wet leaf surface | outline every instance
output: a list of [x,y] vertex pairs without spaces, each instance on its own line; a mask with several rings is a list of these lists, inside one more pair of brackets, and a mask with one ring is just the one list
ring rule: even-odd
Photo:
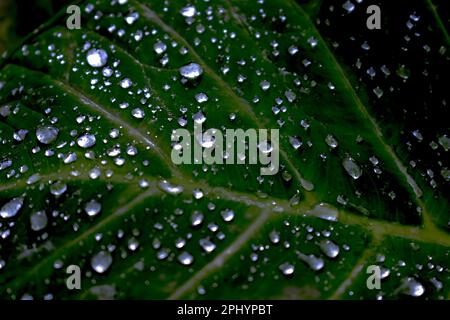
[[[133,299],[174,298],[402,299],[407,298],[446,299],[449,294],[449,130],[448,125],[449,41],[444,4],[418,1],[381,2],[383,29],[366,30],[366,4],[347,1],[160,1],[101,1],[81,3],[83,21],[81,30],[66,30],[64,12],[45,25],[2,62],[0,82],[0,296],[5,299],[129,298]],[[205,128],[280,129],[280,170],[276,175],[261,176],[260,165],[174,165],[171,159],[173,130],[183,127],[192,132],[195,121]],[[82,290],[66,289],[67,267],[74,264],[82,269]],[[366,283],[368,265],[380,265],[383,277],[380,290],[368,290]]]

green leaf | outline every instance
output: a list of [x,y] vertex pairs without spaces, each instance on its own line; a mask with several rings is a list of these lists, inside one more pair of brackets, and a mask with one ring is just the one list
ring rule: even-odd
[[[381,30],[367,30],[365,3],[349,11],[349,1],[213,1],[101,1],[81,3],[82,29],[66,30],[64,10],[32,35],[3,61],[0,74],[0,296],[5,299],[90,299],[94,298],[163,299],[271,298],[306,299],[399,299],[408,298],[447,299],[449,295],[449,148],[448,115],[449,45],[445,14],[430,1],[413,5],[407,1],[381,4],[383,25]],[[171,159],[173,130],[183,127],[193,132],[194,118],[204,114],[203,129],[280,129],[280,171],[274,175],[260,175],[261,165],[174,164]],[[68,265],[81,267],[81,290],[69,290],[66,285]],[[193,82],[182,78],[179,69],[191,62],[199,65],[203,74]],[[381,289],[368,289],[368,266],[380,266],[382,273]],[[193,17],[180,13],[188,6],[197,13]],[[200,92],[207,95],[206,102],[195,98]]]

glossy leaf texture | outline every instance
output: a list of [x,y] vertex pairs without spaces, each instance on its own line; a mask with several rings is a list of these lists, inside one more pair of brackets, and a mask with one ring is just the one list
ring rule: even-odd
[[[449,161],[450,135],[448,123],[449,43],[446,4],[421,1],[380,1],[382,30],[368,30],[366,24],[368,3],[358,1],[228,0],[165,1],[99,0],[79,3],[82,14],[82,29],[67,30],[65,10],[34,33],[19,48],[4,58],[0,74],[0,296],[4,299],[219,299],[223,298],[286,299],[448,299],[450,291],[449,258]],[[275,175],[260,175],[260,165],[246,164],[234,165],[208,164],[174,165],[171,159],[173,129],[185,128],[192,132],[196,122],[209,129],[280,129],[280,171]],[[81,268],[81,290],[68,290],[66,283],[70,264]],[[369,290],[367,268],[372,265],[381,267],[381,288]],[[190,73],[182,68],[191,65]]]

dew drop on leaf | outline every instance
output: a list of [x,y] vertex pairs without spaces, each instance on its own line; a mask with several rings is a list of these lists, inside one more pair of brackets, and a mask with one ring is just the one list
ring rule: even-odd
[[96,68],[102,67],[106,64],[108,59],[108,55],[104,50],[100,49],[92,49],[87,52],[87,54],[86,59],[89,65]]
[[295,267],[291,264],[286,262],[280,265],[279,268],[283,275],[288,276],[292,275],[294,272],[295,271]]
[[96,216],[101,210],[101,204],[95,200],[91,200],[85,204],[85,208],[84,209],[87,215],[90,216]]
[[188,79],[192,80],[196,79],[203,74],[203,70],[199,64],[195,63],[190,63],[186,65],[182,67],[181,67],[179,71],[182,76]]
[[185,251],[178,256],[178,261],[183,265],[187,266],[192,264],[194,260],[194,257],[189,253]]
[[14,198],[5,204],[4,204],[0,210],[0,216],[3,218],[10,218],[15,216],[19,211],[22,207],[24,200],[22,197],[16,197],[18,198]]
[[33,231],[39,231],[43,229],[47,226],[48,220],[47,216],[45,212],[46,211],[37,211],[30,216],[30,220],[31,228]]
[[95,145],[96,141],[96,139],[95,135],[88,133],[81,135],[77,140],[78,147],[79,146],[83,148],[89,148]]
[[113,261],[112,257],[110,253],[106,251],[101,251],[92,257],[91,262],[91,266],[93,270],[100,274],[105,272],[111,265]]
[[356,163],[354,159],[350,157],[346,157],[343,161],[342,163],[344,168],[349,175],[354,179],[356,180],[357,179],[362,175],[362,171],[358,164]]
[[325,255],[330,258],[335,258],[338,256],[340,249],[339,251],[339,246],[337,245],[333,242],[329,240],[322,240],[320,243],[320,248]]
[[58,135],[59,130],[57,128],[50,126],[45,126],[37,128],[36,132],[36,136],[39,142],[43,143],[44,144],[50,144],[54,141],[55,141]]

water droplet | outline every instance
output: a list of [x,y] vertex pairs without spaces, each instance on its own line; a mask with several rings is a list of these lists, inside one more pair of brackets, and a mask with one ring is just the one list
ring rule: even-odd
[[312,254],[308,255],[306,255],[298,251],[297,252],[297,256],[310,267],[313,271],[317,271],[321,270],[324,266],[324,262],[323,259],[317,257]]
[[187,266],[192,264],[194,259],[192,255],[185,251],[178,256],[178,261],[183,265]]
[[225,222],[231,222],[234,218],[234,211],[230,209],[226,209],[222,211],[221,214],[222,217]]
[[37,128],[36,132],[36,136],[39,142],[43,143],[44,144],[50,144],[54,141],[55,141],[58,135],[59,130],[57,128],[50,126],[45,126]]
[[325,255],[330,258],[335,258],[338,256],[339,252],[339,246],[337,245],[333,242],[329,240],[322,240],[320,243],[320,248]]
[[163,44],[165,43],[158,41],[160,42],[155,43],[153,47],[155,52],[159,55],[165,52],[167,48],[166,44]]
[[362,171],[356,162],[350,157],[346,157],[343,161],[342,163],[344,168],[351,177],[356,180],[357,179],[362,175]]
[[58,181],[57,181],[50,186],[50,190],[51,194],[56,195],[54,196],[59,196],[63,194],[67,189],[67,185],[65,183]]
[[195,63],[190,63],[186,65],[182,67],[181,67],[179,71],[182,76],[188,79],[192,79],[190,80],[197,79],[203,72],[203,70],[199,64]]
[[30,220],[31,228],[33,231],[39,231],[43,229],[47,226],[48,220],[47,216],[45,212],[46,211],[37,211],[30,216]]
[[98,214],[101,210],[101,204],[95,200],[91,200],[85,204],[85,212],[90,216],[94,216]]
[[214,251],[216,247],[216,245],[208,239],[200,239],[199,242],[199,244],[206,253],[210,253]]
[[215,138],[214,134],[210,134],[208,131],[204,133],[196,135],[196,139],[199,144],[200,145],[204,148],[208,148],[206,149],[212,148],[215,144]]
[[110,253],[106,251],[100,251],[100,252],[93,256],[91,260],[91,267],[98,273],[103,273],[109,268],[113,261],[112,257]]
[[96,68],[102,67],[107,63],[108,55],[104,50],[100,49],[92,49],[87,52],[87,54],[86,59],[89,65]]
[[89,133],[85,133],[87,134],[84,134],[77,139],[77,145],[83,148],[89,148],[95,145],[96,141],[96,139],[95,135]]
[[164,191],[170,194],[175,195],[179,194],[184,191],[182,186],[173,185],[169,182],[167,180],[163,180],[159,183],[159,187]]
[[415,279],[411,277],[408,277],[404,279],[403,278],[401,286],[396,290],[404,294],[414,297],[418,297],[422,296],[425,291],[425,290],[424,286]]
[[130,238],[128,242],[128,249],[131,251],[135,251],[139,247],[139,243],[137,239],[133,237],[134,238]]
[[200,93],[196,94],[195,98],[198,103],[203,103],[208,101],[208,96],[204,93]]
[[169,250],[167,249],[162,249],[157,252],[157,256],[158,260],[163,260],[167,258],[169,254]]
[[132,116],[137,119],[141,119],[145,117],[145,111],[140,108],[136,108],[132,110]]
[[346,1],[342,6],[347,12],[347,13],[351,13],[355,9],[355,5],[351,2],[350,1]]
[[191,5],[188,5],[184,7],[180,10],[180,12],[182,16],[187,18],[191,18],[196,14],[196,10],[195,6]]
[[204,194],[202,190],[198,189],[194,189],[193,191],[193,195],[195,199],[199,200],[199,199],[203,198]]
[[291,264],[286,262],[286,263],[281,264],[279,267],[280,270],[283,274],[284,275],[288,276],[293,274],[295,270],[294,266]]
[[328,146],[334,149],[335,148],[338,146],[338,142],[337,141],[334,137],[333,135],[328,134],[325,139],[326,142]]
[[197,124],[202,124],[206,119],[205,115],[200,111],[198,113],[194,114],[192,118],[193,118],[194,122]]
[[274,230],[269,234],[269,237],[270,241],[274,244],[278,244],[280,241],[280,233]]
[[15,216],[21,208],[23,204],[24,199],[21,197],[16,197],[18,198],[14,198],[7,203],[3,205],[1,209],[0,210],[0,216],[3,218],[10,218]]
[[289,137],[289,141],[292,147],[296,150],[301,147],[302,143],[297,137],[291,136]]
[[120,81],[120,86],[125,89],[129,88],[132,84],[132,82],[129,78],[125,78]]
[[203,222],[204,216],[201,212],[198,211],[194,211],[191,217],[191,225],[194,227],[198,226]]
[[134,23],[139,17],[139,13],[137,12],[133,12],[131,13],[125,17],[125,21],[130,25]]
[[258,144],[258,148],[262,154],[268,154],[273,151],[273,148],[270,142],[266,140],[267,141],[263,141]]
[[260,82],[260,86],[263,91],[267,91],[270,87],[271,85],[269,81],[265,80],[264,80]]
[[338,210],[332,206],[326,203],[320,203],[317,205],[311,210],[306,214],[314,216],[329,221],[337,221],[338,217]]
[[312,48],[316,47],[318,43],[318,40],[316,38],[312,37],[308,38],[307,42],[309,43]]

